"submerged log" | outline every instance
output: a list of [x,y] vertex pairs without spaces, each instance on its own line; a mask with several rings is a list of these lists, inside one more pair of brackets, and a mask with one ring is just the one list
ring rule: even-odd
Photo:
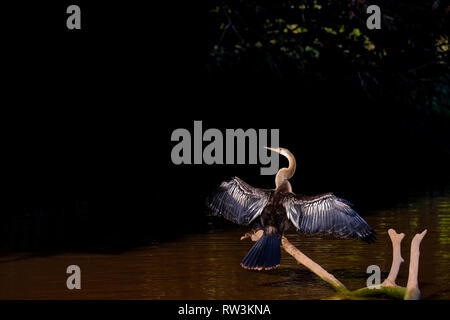
[[[401,255],[401,242],[405,235],[403,232],[399,234],[393,229],[389,229],[388,232],[392,243],[393,253],[393,259],[389,275],[380,286],[367,287],[352,291],[348,290],[341,282],[289,242],[287,238],[283,236],[281,241],[283,249],[295,259],[298,263],[303,265],[323,280],[332,286],[338,295],[331,298],[346,299],[383,297],[387,298],[411,300],[420,298],[420,292],[417,279],[420,253],[419,249],[421,241],[426,234],[427,230],[425,230],[420,234],[416,234],[412,242],[411,249],[411,256],[408,283],[406,288],[397,285],[396,280],[401,263],[405,262]],[[262,229],[252,233],[248,233],[241,237],[241,240],[249,238],[253,241],[258,241],[263,233]]]

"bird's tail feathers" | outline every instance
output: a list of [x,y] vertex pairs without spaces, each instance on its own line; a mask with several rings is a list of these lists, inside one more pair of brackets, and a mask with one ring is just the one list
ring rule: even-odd
[[273,269],[279,266],[281,257],[280,242],[279,237],[275,234],[268,234],[265,231],[261,237],[249,251],[242,261],[241,266],[246,269],[261,270],[268,270]]

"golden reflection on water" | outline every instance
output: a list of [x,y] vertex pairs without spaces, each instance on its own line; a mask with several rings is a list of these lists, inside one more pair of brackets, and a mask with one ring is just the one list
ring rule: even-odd
[[[248,239],[240,241],[240,236],[246,231],[243,227],[230,230],[214,230],[204,234],[188,235],[176,241],[160,243],[117,254],[72,253],[43,256],[12,255],[0,257],[0,299],[319,299],[331,296],[334,292],[329,286],[305,268],[297,264],[293,258],[283,252],[280,269],[263,272],[245,270],[240,267],[241,260],[252,244]],[[391,265],[392,251],[387,229],[393,228],[406,234],[402,244],[402,255],[405,261],[400,270],[397,284],[406,285],[408,270],[410,244],[413,236],[424,229],[429,229],[422,243],[419,274],[419,285],[424,299],[450,299],[450,198],[429,196],[388,210],[366,212],[365,218],[378,234],[378,240],[372,245],[357,241],[299,235],[292,231],[287,236],[293,244],[335,276],[350,289],[364,287],[367,279],[366,268],[374,264],[380,266],[385,279]],[[66,287],[66,267],[72,264],[80,265],[82,272],[82,289],[70,291]]]

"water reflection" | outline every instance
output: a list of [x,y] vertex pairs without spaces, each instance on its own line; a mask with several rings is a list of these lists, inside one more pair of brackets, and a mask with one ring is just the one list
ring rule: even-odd
[[[252,244],[247,240],[239,240],[245,229],[237,228],[232,230],[212,230],[208,233],[185,236],[177,241],[161,243],[117,254],[60,254],[44,256],[11,255],[0,257],[0,299],[319,299],[331,296],[334,292],[329,286],[302,266],[297,265],[295,260],[283,252],[280,269],[263,272],[243,270],[240,266],[240,261]],[[391,227],[406,234],[403,244],[402,253],[405,261],[400,270],[398,284],[405,285],[407,281],[410,243],[414,235],[426,228],[429,232],[422,243],[419,276],[419,283],[424,299],[450,299],[450,203],[450,198],[430,195],[390,209],[367,212],[366,219],[378,232],[378,240],[372,245],[350,240],[337,240],[332,238],[303,236],[292,232],[287,235],[293,244],[334,275],[350,289],[356,289],[365,286],[367,265],[378,264],[386,277],[391,264],[391,245],[386,230]],[[82,268],[82,290],[70,291],[65,288],[66,266],[76,264]]]

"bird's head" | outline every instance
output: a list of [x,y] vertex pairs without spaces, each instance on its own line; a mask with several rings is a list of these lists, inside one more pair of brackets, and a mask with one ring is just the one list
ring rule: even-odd
[[289,151],[287,149],[283,148],[279,148],[263,147],[266,149],[271,151],[276,152],[285,156],[288,156]]

